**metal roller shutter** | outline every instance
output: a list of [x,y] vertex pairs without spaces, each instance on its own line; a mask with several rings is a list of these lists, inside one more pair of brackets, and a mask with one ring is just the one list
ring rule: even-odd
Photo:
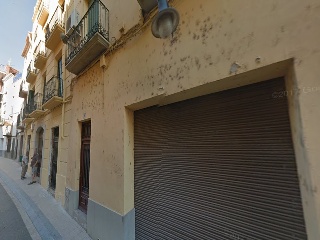
[[275,79],[184,101],[161,107],[152,107],[135,112],[135,185],[136,239],[195,239],[280,240],[307,239],[304,220],[298,179],[288,114],[287,98],[272,98],[272,93],[285,90],[283,79]]

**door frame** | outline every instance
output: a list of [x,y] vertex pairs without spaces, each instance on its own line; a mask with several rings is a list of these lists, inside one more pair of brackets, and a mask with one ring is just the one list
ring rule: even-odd
[[[57,140],[58,138],[57,145],[57,165],[56,174],[57,176],[58,167],[58,163],[59,143],[60,131],[59,126],[54,126],[56,127],[51,128],[51,145],[50,158],[48,172],[49,173],[48,178],[48,189],[50,189],[50,192],[53,192],[53,195],[56,189],[56,186],[54,189],[51,185],[52,163],[53,152],[54,138],[54,130],[57,129],[58,129],[58,133]],[[56,185],[56,183],[54,184]]]
[[[84,153],[84,149],[85,145],[89,145],[89,149],[90,149],[91,139],[91,120],[83,122],[82,121],[81,130],[81,141],[80,160],[80,164],[79,183],[79,193],[78,210],[79,208],[82,212],[87,213],[87,211],[88,205],[84,206],[81,206],[82,189],[83,175],[84,161],[83,157]],[[89,136],[84,136],[84,127],[88,127],[90,130]],[[89,158],[89,163],[88,182],[90,183],[89,178],[90,180],[90,155]],[[90,185],[88,187],[88,193],[85,193],[89,199],[89,191]]]

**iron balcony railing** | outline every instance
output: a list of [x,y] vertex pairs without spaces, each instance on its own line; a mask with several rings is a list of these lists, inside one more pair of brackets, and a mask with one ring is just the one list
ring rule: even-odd
[[4,126],[5,120],[4,119],[0,117],[0,126]]
[[58,97],[62,97],[63,91],[63,80],[56,76],[53,76],[46,84],[44,90],[43,104],[50,100],[51,98],[56,96]]
[[46,56],[46,50],[45,43],[42,41],[40,41],[37,46],[35,50],[35,55],[34,53],[35,58],[38,58],[40,55],[45,56]]
[[38,69],[34,68],[34,64],[35,63],[31,62],[28,67],[27,70],[27,75],[29,75],[31,73],[37,74],[37,70]]
[[17,126],[19,126],[20,122],[20,114],[18,114],[17,119]]
[[55,27],[55,26],[59,24],[59,25],[64,26],[63,17],[63,12],[61,7],[59,6],[58,6],[55,11],[46,28],[45,40],[47,41],[50,37]]
[[41,12],[45,9],[48,10],[49,8],[49,0],[43,0],[38,4],[38,8],[36,9],[34,9],[34,14],[32,19],[33,21],[40,18],[38,17],[43,13]]
[[17,119],[17,127],[22,125],[21,122],[21,117],[20,116],[22,115],[18,114]]
[[23,80],[20,85],[19,93],[19,97],[24,98],[28,97],[27,96],[27,89],[24,89],[24,84],[25,84]]
[[42,105],[43,95],[41,93],[37,93],[37,95],[36,93],[33,99],[31,104],[30,102],[30,112],[32,112],[36,110],[44,110],[42,109]]
[[49,9],[49,0],[42,0],[38,7],[37,12],[38,10],[38,13],[39,15],[44,8],[46,9]]
[[22,117],[23,115],[22,119],[24,119],[28,117],[28,116],[32,111],[31,112],[32,107],[30,107],[34,104],[32,103],[28,104],[30,103],[26,104],[22,110]]
[[83,47],[96,33],[100,33],[105,39],[109,41],[109,11],[102,2],[98,0],[94,0],[94,1],[91,5],[86,13],[75,28],[68,38],[67,46],[66,63],[67,65],[71,61],[76,54],[80,52]]
[[24,107],[26,106],[23,106],[20,110],[20,117],[22,121],[24,118]]
[[37,30],[36,28],[35,33],[34,41],[36,41],[38,36]]

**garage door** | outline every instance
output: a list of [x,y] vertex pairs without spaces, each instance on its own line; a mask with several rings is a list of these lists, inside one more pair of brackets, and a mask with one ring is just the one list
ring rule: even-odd
[[282,78],[268,81],[192,99],[161,107],[152,107],[135,112],[135,183],[136,239],[195,239],[280,240],[307,239],[304,220],[296,166],[289,121],[287,99],[278,93],[285,89]]

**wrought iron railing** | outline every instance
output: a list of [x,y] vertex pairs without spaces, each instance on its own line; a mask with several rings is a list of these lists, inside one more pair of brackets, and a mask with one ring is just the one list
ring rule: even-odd
[[5,120],[4,119],[0,117],[0,126],[4,126]]
[[5,130],[3,136],[8,136],[6,137],[12,136],[12,135],[11,131],[12,133],[11,128],[12,130],[11,126],[10,128]]
[[34,38],[34,43],[37,39],[38,35],[37,31],[38,33],[38,29],[36,27]]
[[30,102],[30,111],[32,112],[36,110],[44,110],[42,109],[42,105],[43,95],[41,93],[37,93],[37,95],[36,93],[33,99],[31,104]]
[[21,117],[20,116],[22,115],[18,114],[17,119],[17,127],[21,125]]
[[31,73],[37,74],[37,70],[38,69],[34,68],[34,64],[35,63],[31,62],[28,67],[27,70],[27,76]]
[[54,76],[47,82],[46,83],[44,91],[43,103],[45,103],[53,97],[57,96],[58,97],[62,97],[63,91],[63,80],[56,76]]
[[40,55],[42,56],[46,56],[46,50],[45,43],[42,41],[40,41],[37,46],[34,53],[35,53],[34,55],[36,60],[34,61],[38,60],[37,59]]
[[23,90],[23,84],[25,83],[21,82],[20,87],[19,93],[20,92],[24,91]]
[[27,90],[24,90],[23,88],[24,84],[23,80],[20,85],[19,92],[19,97],[23,98],[27,97]]
[[75,28],[68,38],[66,60],[67,65],[75,55],[80,52],[83,47],[96,33],[100,33],[106,40],[109,40],[109,11],[102,2],[98,0],[94,0],[94,1],[86,13]]
[[[38,5],[38,7],[39,8],[35,9],[33,17],[33,21],[34,20],[37,18],[39,18],[39,16],[45,8],[46,9],[48,10],[49,8],[49,0],[42,0]],[[36,14],[38,15],[35,15]]]
[[39,6],[38,7],[38,11],[39,13],[37,14],[41,14],[41,12],[43,9],[44,8],[49,9],[49,0],[42,0]]
[[49,23],[46,28],[45,40],[47,41],[50,37],[52,33],[53,29],[54,31],[55,26],[59,24],[59,25],[64,26],[63,17],[63,12],[61,6],[57,6],[57,7],[49,22]]
[[31,112],[32,107],[31,107],[33,103],[28,104],[30,103],[26,104],[22,110],[22,119],[24,119],[28,117],[28,116],[32,111]]

